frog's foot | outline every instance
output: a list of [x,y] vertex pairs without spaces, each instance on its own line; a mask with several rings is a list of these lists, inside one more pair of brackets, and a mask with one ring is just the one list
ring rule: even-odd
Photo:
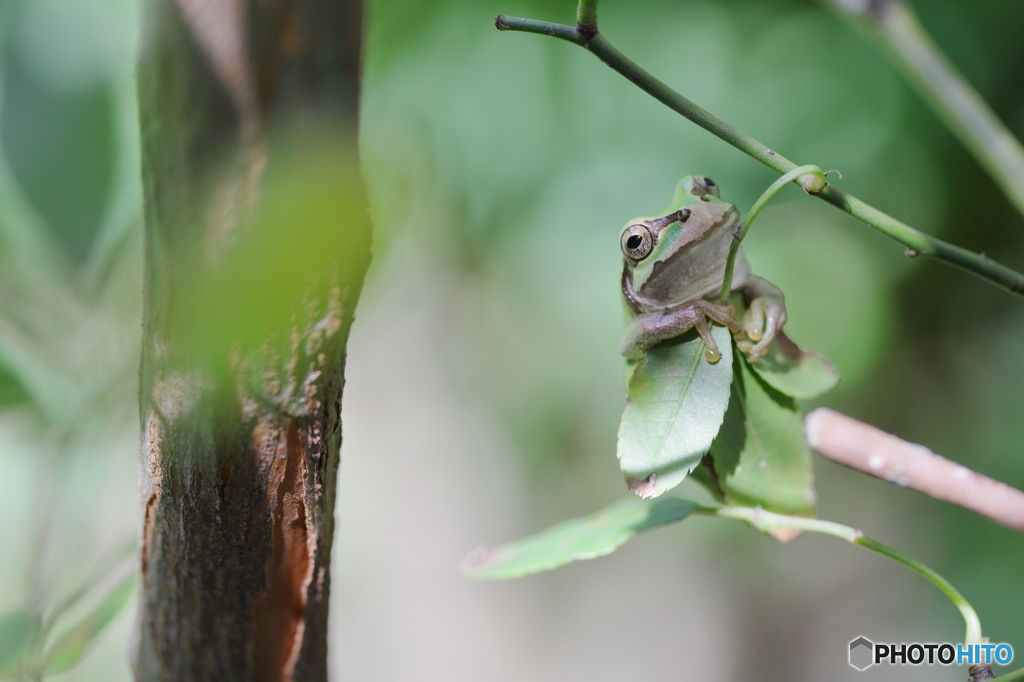
[[751,341],[744,340],[737,342],[737,347],[748,356],[749,361],[755,362],[764,356],[773,340],[786,321],[786,312],[784,302],[781,296],[767,295],[753,299],[747,309],[743,317],[743,329]]
[[698,299],[687,304],[700,313],[694,316],[694,326],[705,345],[705,359],[711,363],[716,363],[721,359],[722,355],[711,333],[710,326],[707,322],[708,318],[726,326],[734,334],[742,334],[742,327],[734,320],[735,308],[730,305],[718,305],[703,299]]

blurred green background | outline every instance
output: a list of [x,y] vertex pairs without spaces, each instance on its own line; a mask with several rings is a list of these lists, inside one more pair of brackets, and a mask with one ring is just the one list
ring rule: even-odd
[[[627,219],[662,208],[682,174],[714,177],[726,198],[745,210],[774,177],[770,171],[672,113],[578,48],[546,37],[494,31],[497,12],[571,22],[572,2],[377,0],[368,29],[361,142],[375,228],[375,258],[350,342],[332,608],[332,666],[336,680],[618,680],[645,677],[719,680],[962,679],[956,669],[849,669],[846,644],[860,634],[876,641],[957,641],[963,634],[958,613],[936,590],[898,565],[830,538],[804,537],[787,547],[736,524],[700,518],[642,537],[610,557],[510,583],[471,583],[460,576],[457,563],[474,546],[507,540],[597,508],[625,494],[613,450],[623,402],[617,231]],[[138,424],[135,396],[141,309],[141,223],[133,76],[138,0],[7,0],[2,5],[0,220],[0,611],[49,607],[136,532]],[[840,187],[929,233],[1024,269],[1024,221],[874,47],[812,0],[698,0],[605,2],[601,6],[602,31],[629,56],[701,105],[794,160],[842,170]],[[823,204],[788,188],[761,217],[744,247],[754,270],[787,292],[790,336],[834,359],[844,379],[822,402],[1023,488],[1024,304],[999,290],[937,263],[905,258],[902,248]],[[977,608],[988,637],[1013,644],[1024,664],[1024,538],[971,514],[817,459],[820,516],[852,525],[928,563],[949,578]],[[1024,4],[1011,0],[931,0],[914,3],[926,27],[1018,136],[1024,136]],[[131,608],[115,622],[80,666],[54,680],[126,680]],[[705,499],[696,487],[685,483],[680,493]]]

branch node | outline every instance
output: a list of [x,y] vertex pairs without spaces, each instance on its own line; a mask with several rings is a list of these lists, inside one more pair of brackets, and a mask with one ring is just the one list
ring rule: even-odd
[[585,38],[584,47],[594,37],[598,34],[597,22],[595,20],[586,22],[576,21],[576,30]]
[[987,664],[973,664],[968,667],[969,678],[969,682],[979,682],[983,680],[997,679],[993,672],[991,666]]
[[818,195],[824,190],[828,183],[825,178],[825,174],[819,170],[804,174],[800,178],[800,184],[805,193],[812,195]]

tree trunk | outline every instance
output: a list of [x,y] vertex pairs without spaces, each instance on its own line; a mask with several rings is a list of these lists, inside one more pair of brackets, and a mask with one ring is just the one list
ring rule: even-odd
[[346,338],[369,255],[369,227],[355,153],[362,4],[353,0],[151,0],[148,5],[139,73],[146,230],[146,306],[140,392],[142,495],[141,589],[133,661],[136,680],[325,680],[330,556],[341,431],[340,414]]

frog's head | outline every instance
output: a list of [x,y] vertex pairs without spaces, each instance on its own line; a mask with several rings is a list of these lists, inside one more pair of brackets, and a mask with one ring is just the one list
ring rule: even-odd
[[637,218],[628,222],[621,232],[620,243],[625,262],[626,276],[635,295],[644,304],[658,306],[676,303],[723,270],[733,231],[739,216],[734,206],[720,199],[718,186],[709,178],[701,176],[686,176],[678,185],[672,202],[659,216]]

